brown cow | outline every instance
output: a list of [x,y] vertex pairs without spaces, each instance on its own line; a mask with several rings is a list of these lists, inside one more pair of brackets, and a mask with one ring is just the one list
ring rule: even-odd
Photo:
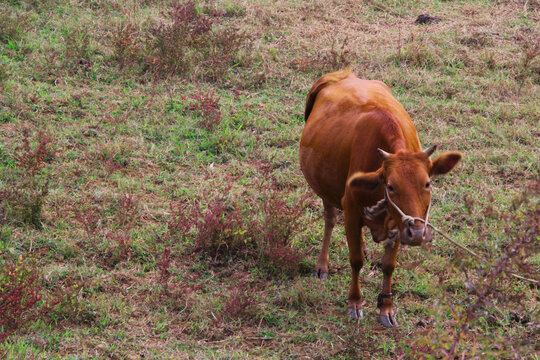
[[328,275],[329,243],[336,218],[336,209],[343,209],[350,263],[352,270],[352,281],[348,298],[347,313],[353,320],[362,317],[362,299],[359,287],[358,274],[364,262],[364,246],[363,225],[368,226],[376,243],[385,240],[385,252],[382,259],[383,285],[377,303],[382,324],[388,327],[397,325],[392,303],[391,280],[400,244],[420,245],[433,239],[426,223],[431,200],[431,176],[448,173],[461,159],[460,152],[446,152],[433,162],[428,158],[435,150],[435,145],[422,152],[416,130],[409,116],[399,102],[393,97],[389,88],[383,82],[358,79],[350,69],[324,75],[314,84],[307,98],[305,113],[306,124],[302,135],[300,147],[300,161],[302,171],[311,188],[323,199],[325,224],[322,248],[315,269],[315,277],[324,278]]

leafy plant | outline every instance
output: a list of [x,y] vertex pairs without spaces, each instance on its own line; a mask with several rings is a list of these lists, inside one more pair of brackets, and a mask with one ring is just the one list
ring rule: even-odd
[[[282,273],[295,276],[300,268],[303,257],[292,245],[291,241],[294,234],[302,227],[300,219],[303,212],[303,201],[293,205],[288,205],[282,196],[282,192],[271,188],[265,188],[263,192],[268,195],[257,199],[239,203],[224,195],[219,195],[209,200],[205,195],[203,203],[207,204],[206,209],[201,208],[200,202],[189,203],[181,202],[171,204],[172,219],[168,224],[170,236],[181,236],[187,239],[192,229],[196,230],[195,243],[195,248],[211,255],[217,260],[218,254],[227,254],[249,258],[255,258],[263,260],[271,272]],[[223,192],[229,192],[229,188]]]
[[[162,14],[165,20],[154,26],[150,30],[146,46],[147,51],[146,62],[148,68],[152,70],[158,75],[163,77],[171,74],[190,75],[197,66],[204,70],[198,73],[203,78],[209,80],[218,80],[230,69],[243,41],[243,35],[230,28],[213,30],[213,19],[199,12],[194,1],[190,0],[181,3],[177,2],[172,5],[170,10]],[[130,45],[121,45],[121,49],[129,49]]]
[[33,268],[28,266],[21,256],[16,263],[4,263],[0,270],[0,314],[0,343],[3,343],[8,336],[18,328],[22,326],[35,315],[35,306],[41,299],[41,288],[37,271]]
[[[248,320],[253,318],[255,311],[255,300],[252,294],[249,294],[247,290],[241,286],[234,288],[230,293],[230,297],[226,300],[222,309],[223,315],[231,319],[242,320]],[[222,321],[222,315],[217,319]]]
[[37,135],[37,144],[32,146],[30,138],[30,131],[26,128],[23,132],[22,144],[17,149],[18,154],[14,156],[16,168],[9,171],[11,176],[6,178],[4,183],[0,183],[0,222],[5,222],[16,220],[30,224],[37,228],[41,228],[41,221],[42,211],[48,191],[48,180],[43,170],[54,158],[55,154],[51,147],[52,138],[40,130]]
[[272,272],[276,272],[294,276],[298,273],[303,255],[296,250],[292,245],[292,238],[303,226],[301,219],[303,212],[303,199],[292,205],[287,204],[282,196],[282,192],[274,188],[264,190],[266,196],[259,200],[258,206],[262,215],[262,219],[260,222],[254,221],[250,227],[252,230],[252,236],[256,239],[258,248],[261,255],[268,263]]
[[[185,237],[192,227],[196,228],[197,233],[194,244],[196,248],[217,257],[219,253],[233,253],[246,245],[243,239],[243,225],[239,210],[236,203],[231,199],[224,195],[219,195],[209,200],[205,195],[204,202],[208,206],[203,210],[198,202],[189,204],[184,202],[171,204],[172,219],[168,225],[171,236],[181,235]],[[222,192],[227,193],[231,187]]]
[[85,29],[81,28],[75,28],[66,32],[64,36],[65,44],[65,57],[66,63],[69,67],[77,69],[89,70],[92,66],[92,51],[90,45],[90,37]]
[[52,321],[56,322],[61,318],[77,318],[80,308],[77,295],[82,287],[81,282],[71,279],[67,286],[56,286],[52,292],[47,292],[42,283],[42,279],[33,259],[20,256],[15,262],[6,259],[0,268],[0,345],[14,332],[27,325],[30,321],[38,319],[45,321]]
[[118,27],[113,34],[112,44],[115,58],[118,62],[121,71],[126,66],[132,66],[138,65],[143,57],[143,47],[144,45],[140,37],[140,33],[132,23],[129,22]]
[[[474,267],[471,272],[471,262],[464,263],[457,261],[455,265],[466,277],[465,287],[468,292],[466,301],[460,305],[451,304],[449,310],[456,324],[449,330],[430,331],[417,338],[410,354],[416,358],[442,355],[449,360],[459,356],[472,356],[478,344],[490,344],[496,335],[491,331],[483,332],[478,328],[486,321],[494,328],[502,326],[509,319],[500,319],[500,309],[497,314],[492,314],[494,309],[504,307],[511,317],[529,318],[530,326],[538,326],[527,316],[520,316],[519,308],[526,312],[531,310],[523,305],[523,294],[512,284],[521,278],[534,286],[539,284],[538,273],[529,263],[530,255],[535,252],[540,234],[540,214],[538,199],[540,180],[536,179],[533,185],[516,198],[508,211],[498,211],[491,208],[486,209],[486,216],[504,220],[507,225],[503,230],[507,240],[498,257],[492,257],[478,263],[473,262]],[[490,355],[502,358],[519,357],[519,343],[515,343],[510,346],[493,348]],[[459,347],[473,330],[473,343],[464,348]],[[520,273],[516,281],[516,272]],[[506,343],[500,339],[499,344]]]
[[215,96],[215,92],[211,90],[205,93],[199,92],[189,97],[194,100],[194,101],[189,104],[188,108],[195,113],[203,120],[198,123],[206,130],[209,131],[213,131],[221,122],[221,111],[219,108],[219,102],[220,98]]

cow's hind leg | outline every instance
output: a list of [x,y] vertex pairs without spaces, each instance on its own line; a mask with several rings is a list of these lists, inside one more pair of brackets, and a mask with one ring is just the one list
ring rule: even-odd
[[314,270],[314,277],[324,279],[328,276],[329,252],[329,246],[332,233],[334,227],[336,223],[337,209],[323,200],[324,210],[324,215],[325,225],[324,229],[323,242],[320,254],[318,258],[317,264]]
[[386,247],[382,261],[383,281],[383,286],[382,293],[378,295],[377,306],[380,311],[380,322],[386,327],[392,327],[397,326],[397,322],[395,318],[395,314],[393,308],[393,297],[391,289],[392,275],[395,268],[396,261],[398,250],[400,245],[400,241],[396,241],[391,245]]

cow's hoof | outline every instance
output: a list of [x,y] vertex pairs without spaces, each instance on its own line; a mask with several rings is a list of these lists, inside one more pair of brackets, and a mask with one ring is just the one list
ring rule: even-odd
[[382,315],[380,317],[380,321],[384,327],[397,327],[398,325],[398,324],[394,316],[390,316]]
[[347,310],[347,314],[350,318],[354,320],[358,320],[363,318],[363,310],[361,309],[348,308]]
[[314,278],[325,279],[328,277],[328,269],[324,267],[320,266],[316,266],[314,270],[313,276]]
[[360,302],[353,301],[349,300],[349,303],[347,307],[347,314],[350,318],[354,320],[358,320],[362,318],[363,316],[363,310]]

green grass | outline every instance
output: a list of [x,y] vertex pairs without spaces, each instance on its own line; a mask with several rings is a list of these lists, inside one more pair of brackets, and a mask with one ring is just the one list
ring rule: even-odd
[[[0,219],[0,267],[16,262],[21,256],[39,272],[42,296],[51,299],[63,295],[68,299],[47,315],[29,317],[0,346],[0,354],[9,359],[43,358],[50,359],[297,358],[301,357],[327,359],[420,357],[420,352],[436,354],[425,358],[439,358],[449,346],[449,336],[458,323],[451,313],[466,309],[475,299],[464,286],[468,278],[477,280],[479,263],[438,236],[431,249],[405,248],[400,251],[394,284],[400,326],[396,331],[381,328],[375,303],[381,284],[380,260],[383,248],[367,238],[370,257],[360,274],[365,302],[363,321],[351,322],[344,312],[350,278],[348,252],[341,223],[335,229],[330,248],[330,278],[322,283],[310,277],[320,248],[323,228],[321,201],[311,193],[303,205],[299,229],[293,234],[289,245],[304,258],[296,276],[285,274],[280,267],[254,254],[194,251],[196,232],[193,228],[181,235],[170,236],[171,204],[198,201],[204,206],[230,186],[228,197],[242,209],[242,218],[261,221],[260,205],[268,195],[264,184],[272,184],[290,207],[299,204],[309,190],[298,165],[298,145],[304,123],[303,109],[307,92],[320,75],[352,63],[358,76],[386,82],[413,119],[424,147],[438,143],[441,150],[460,150],[465,157],[454,173],[435,181],[431,220],[456,240],[494,261],[510,239],[504,229],[516,227],[486,209],[519,213],[512,201],[539,177],[539,55],[526,62],[540,34],[536,19],[536,2],[438,1],[297,2],[293,1],[199,1],[196,8],[205,15],[217,11],[214,28],[232,28],[244,34],[241,47],[218,81],[206,81],[205,68],[193,63],[189,72],[156,77],[148,48],[151,27],[167,17],[168,1],[1,1],[0,20],[0,192],[26,179],[18,159],[26,128],[34,149],[40,129],[51,137],[55,156],[35,175],[40,182],[49,181],[38,226],[13,216]],[[524,296],[518,304],[497,300],[464,336],[458,350],[470,358],[503,358],[515,353],[525,358],[539,349],[534,341],[538,325],[538,288],[506,277],[499,285],[508,293]],[[201,127],[202,115],[193,110],[192,95],[210,90],[218,97],[222,121],[212,130]],[[114,45],[119,28],[133,24],[133,55],[121,68]],[[226,313],[237,288],[245,289],[252,303],[246,313]],[[163,249],[171,248],[168,291],[160,281]],[[413,22],[422,12],[443,18],[441,22],[420,26]],[[134,195],[134,204],[126,214],[120,202],[126,194]],[[538,252],[528,259],[534,273],[540,270]],[[94,219],[78,220],[77,211]],[[539,201],[537,191],[529,208]],[[119,236],[129,238],[125,246]]]

